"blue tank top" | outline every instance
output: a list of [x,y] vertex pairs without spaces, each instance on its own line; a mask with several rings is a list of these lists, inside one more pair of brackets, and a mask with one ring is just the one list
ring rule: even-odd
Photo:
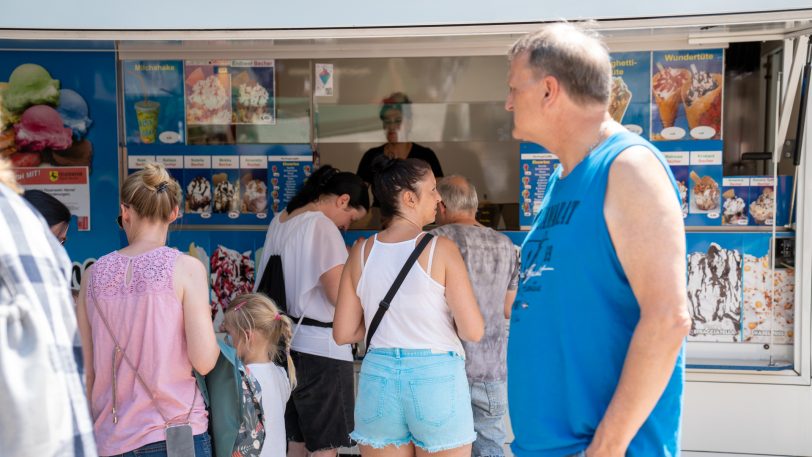
[[[668,173],[678,200],[679,192],[667,163],[655,147],[635,134],[624,132],[613,134],[562,179],[560,166],[553,174],[541,210],[522,246],[522,268],[518,293],[512,312],[508,351],[508,374],[510,415],[515,438],[511,448],[518,457],[565,456],[579,452],[587,447],[616,389],[633,332],[639,320],[639,307],[613,246],[603,212],[608,175],[612,162],[623,150],[636,145],[645,146],[655,154]],[[684,348],[680,353],[672,376],[656,407],[630,444],[627,456],[678,456],[684,370]]]

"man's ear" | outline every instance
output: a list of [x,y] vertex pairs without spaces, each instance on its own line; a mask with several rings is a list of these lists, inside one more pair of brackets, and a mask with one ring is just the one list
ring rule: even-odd
[[542,100],[544,104],[548,104],[555,101],[560,94],[561,90],[561,86],[558,80],[554,77],[549,75],[544,77],[540,83],[541,86],[540,89],[543,93],[541,94],[543,95]]

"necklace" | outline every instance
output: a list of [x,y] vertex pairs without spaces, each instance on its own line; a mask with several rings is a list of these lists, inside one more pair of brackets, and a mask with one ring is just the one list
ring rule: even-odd
[[422,231],[422,227],[420,226],[416,223],[405,217],[400,215],[396,215],[396,217],[397,217],[404,220],[408,222],[415,227],[420,231]]

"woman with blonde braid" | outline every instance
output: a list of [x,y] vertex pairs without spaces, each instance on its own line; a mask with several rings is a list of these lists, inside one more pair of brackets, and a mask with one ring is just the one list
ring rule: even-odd
[[[286,452],[285,407],[296,381],[295,369],[288,349],[283,353],[279,351],[279,347],[290,348],[292,336],[292,324],[289,318],[281,314],[272,300],[261,294],[244,294],[234,299],[224,315],[224,327],[237,351],[238,357],[242,360],[259,383],[262,393],[261,398],[265,421],[266,438],[259,457],[284,457]],[[282,368],[281,364],[286,364],[287,372]]]

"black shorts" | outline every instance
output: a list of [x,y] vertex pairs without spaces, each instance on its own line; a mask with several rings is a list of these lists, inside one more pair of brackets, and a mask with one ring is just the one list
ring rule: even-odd
[[353,362],[334,359],[295,351],[290,352],[296,369],[297,387],[292,393],[286,407],[285,416],[286,433],[289,441],[304,442],[308,451],[312,452],[355,445],[349,436],[354,428],[354,377]]

